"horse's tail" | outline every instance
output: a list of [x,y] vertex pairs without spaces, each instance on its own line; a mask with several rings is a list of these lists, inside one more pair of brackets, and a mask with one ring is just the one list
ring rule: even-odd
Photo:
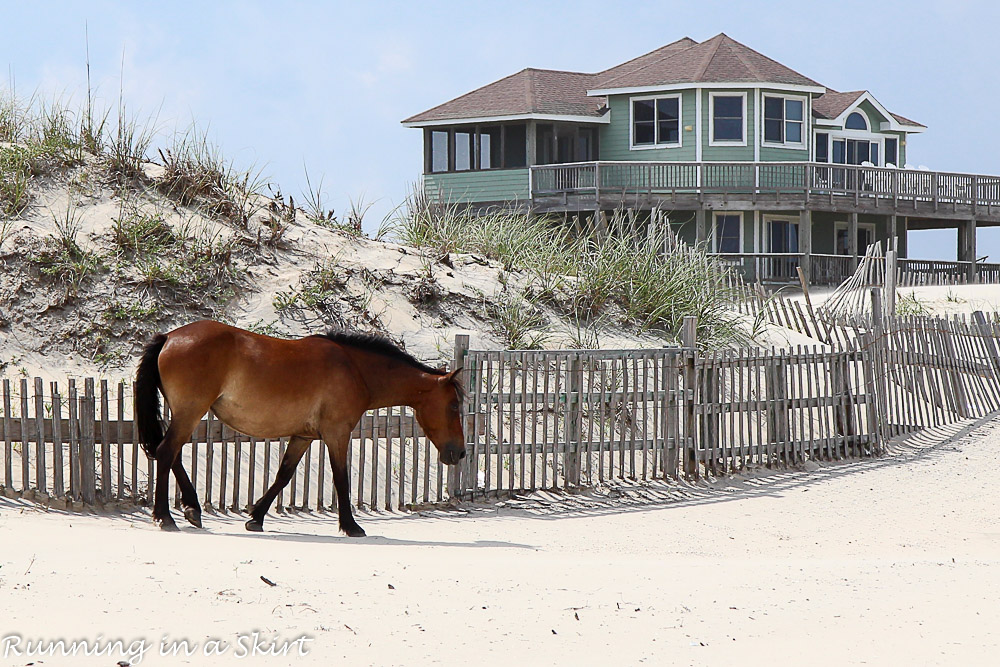
[[160,401],[159,397],[160,379],[158,364],[158,357],[167,339],[166,334],[158,333],[145,346],[137,371],[134,388],[134,414],[140,443],[149,458],[154,458],[158,446],[164,437],[163,426],[160,419]]

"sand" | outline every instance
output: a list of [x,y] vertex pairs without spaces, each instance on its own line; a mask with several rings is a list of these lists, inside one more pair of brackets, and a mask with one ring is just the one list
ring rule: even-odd
[[[148,515],[86,516],[47,512],[28,503],[0,500],[0,665],[113,664],[124,656],[66,659],[11,654],[13,632],[25,639],[117,639],[146,642],[147,654],[131,664],[411,665],[426,664],[909,665],[994,664],[1000,638],[996,617],[1000,587],[1000,528],[993,491],[999,483],[1000,420],[927,435],[893,447],[894,453],[880,460],[824,464],[811,471],[766,471],[694,485],[646,487],[644,503],[594,494],[553,502],[540,494],[521,504],[414,515],[360,515],[370,537],[352,540],[338,534],[333,516],[269,517],[264,534],[247,534],[238,518],[206,517],[206,528],[165,535],[151,526]],[[196,653],[189,657],[158,657],[162,637],[188,641]],[[288,655],[248,655],[256,630],[260,640],[287,642]],[[205,657],[205,649],[220,648],[224,654]]]

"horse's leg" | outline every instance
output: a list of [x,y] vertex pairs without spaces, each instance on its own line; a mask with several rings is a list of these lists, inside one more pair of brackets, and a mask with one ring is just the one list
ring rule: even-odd
[[254,505],[250,512],[252,518],[246,522],[245,526],[247,530],[260,533],[263,529],[263,521],[271,505],[278,494],[290,481],[301,458],[312,442],[312,438],[300,436],[294,436],[289,439],[286,451],[279,466],[274,483]]
[[337,492],[338,500],[339,523],[341,530],[351,537],[363,537],[367,534],[357,523],[353,516],[350,497],[350,482],[349,477],[350,465],[347,459],[348,444],[351,435],[349,430],[343,433],[338,433],[336,437],[323,438],[327,444],[333,475],[334,484]]
[[155,456],[157,464],[155,487],[154,503],[152,515],[155,522],[160,524],[161,530],[174,531],[178,529],[170,513],[169,506],[169,474],[175,463],[179,463],[180,450],[193,432],[200,415],[191,418],[175,412],[163,440],[157,447]]
[[[196,490],[188,476],[182,462],[182,458],[178,455],[172,468],[176,481],[181,492],[181,501],[185,517],[190,523],[198,528],[202,528],[202,522],[201,520],[202,512]],[[197,466],[197,460],[193,463]]]

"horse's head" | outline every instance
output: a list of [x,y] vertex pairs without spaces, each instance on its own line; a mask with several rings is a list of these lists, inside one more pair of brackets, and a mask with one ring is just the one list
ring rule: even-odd
[[465,439],[462,425],[461,402],[464,393],[457,377],[461,370],[460,368],[435,378],[432,386],[422,394],[420,400],[413,406],[415,417],[423,431],[431,440],[439,451],[441,462],[448,465],[454,465],[466,456]]

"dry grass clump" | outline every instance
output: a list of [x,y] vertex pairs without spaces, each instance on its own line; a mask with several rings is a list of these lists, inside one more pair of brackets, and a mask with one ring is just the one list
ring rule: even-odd
[[222,156],[219,150],[208,141],[207,135],[193,127],[186,132],[176,137],[171,147],[159,151],[165,171],[156,181],[156,187],[162,192],[184,206],[197,207],[213,216],[222,218],[244,229],[248,227],[251,217],[262,209],[263,191],[266,184],[258,169],[239,170]]
[[40,249],[28,257],[41,273],[66,289],[66,299],[76,296],[84,282],[92,275],[105,269],[105,265],[99,254],[80,245],[77,238],[80,230],[80,222],[76,209],[71,205],[61,214],[51,214],[56,228],[56,234],[45,238]]

